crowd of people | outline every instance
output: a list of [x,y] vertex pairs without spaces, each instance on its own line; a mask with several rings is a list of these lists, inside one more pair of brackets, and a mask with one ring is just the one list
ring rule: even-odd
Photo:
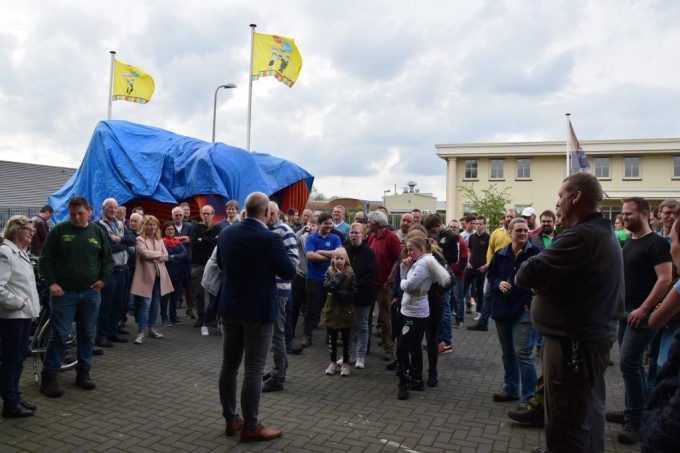
[[[18,384],[32,325],[40,307],[29,251],[39,257],[38,268],[48,287],[51,328],[39,390],[52,399],[64,395],[56,374],[67,351],[66,339],[75,320],[77,339],[76,385],[88,391],[96,387],[90,374],[92,355],[128,340],[127,317],[133,315],[137,328],[134,343],[163,338],[157,323],[169,328],[191,319],[204,337],[219,324],[224,346],[219,386],[227,437],[239,433],[242,442],[276,439],[282,431],[261,426],[258,413],[261,393],[284,391],[289,354],[302,354],[306,348],[328,344],[330,361],[320,367],[320,374],[348,376],[366,367],[373,334],[378,336],[385,368],[398,375],[397,399],[409,399],[410,392],[438,386],[438,355],[453,353],[455,329],[486,332],[493,318],[503,367],[503,381],[490,399],[496,403],[519,402],[507,415],[519,423],[544,428],[547,447],[535,451],[604,451],[604,420],[623,425],[616,439],[625,445],[641,442],[645,452],[679,447],[680,405],[680,346],[674,346],[680,310],[680,283],[676,283],[680,249],[679,201],[667,200],[654,210],[643,197],[626,198],[613,224],[601,213],[602,190],[595,176],[580,172],[563,180],[555,210],[507,209],[498,228],[488,231],[487,218],[472,214],[445,224],[436,214],[424,216],[417,209],[401,215],[398,228],[391,226],[385,207],[349,218],[341,205],[329,212],[291,209],[284,213],[264,193],[249,194],[242,212],[234,199],[225,204],[226,218],[215,223],[213,206],[201,206],[200,221],[192,222],[188,203],[174,207],[166,224],[136,208],[131,215],[111,197],[103,202],[100,218],[91,220],[92,208],[82,196],[69,200],[69,220],[48,228],[52,209],[47,205],[35,219],[15,215],[6,225],[0,253],[0,378],[4,417],[31,417],[38,408],[22,399]],[[625,386],[625,410],[606,411],[604,373],[610,362],[610,349],[619,344],[619,367]],[[240,414],[236,405],[237,375],[244,364]],[[542,370],[536,370],[535,356],[541,356]],[[644,418],[645,409],[654,411],[655,417]],[[429,367],[425,377],[424,349]]]

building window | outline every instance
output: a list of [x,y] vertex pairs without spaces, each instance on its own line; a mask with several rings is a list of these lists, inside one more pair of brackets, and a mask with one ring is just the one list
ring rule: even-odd
[[641,179],[640,166],[640,156],[628,156],[624,158],[624,172],[623,179]]
[[673,156],[673,178],[676,179],[680,179],[680,156]]
[[517,159],[517,180],[531,180],[531,159]]
[[500,180],[504,179],[504,159],[490,159],[490,175],[489,179],[496,180]]
[[478,180],[478,160],[465,160],[465,173],[464,180]]
[[595,176],[600,179],[611,179],[610,172],[610,157],[597,157],[594,159],[595,167]]

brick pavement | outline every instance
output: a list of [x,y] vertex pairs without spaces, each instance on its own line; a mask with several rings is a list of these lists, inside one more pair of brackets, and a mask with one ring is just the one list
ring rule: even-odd
[[[323,375],[328,363],[328,351],[321,341],[322,330],[315,331],[315,345],[298,356],[290,356],[287,380],[284,392],[262,394],[261,415],[263,425],[283,429],[283,437],[275,441],[240,445],[237,437],[225,438],[217,387],[221,355],[221,336],[214,328],[207,338],[189,324],[161,329],[165,336],[162,340],[147,339],[143,345],[118,344],[94,360],[91,374],[97,385],[97,390],[86,392],[74,386],[75,371],[64,372],[59,376],[66,393],[61,399],[49,399],[40,394],[33,381],[31,357],[27,360],[22,381],[24,398],[39,405],[36,416],[26,419],[0,419],[0,452],[169,452],[250,451],[325,452],[329,451],[414,453],[421,452],[526,452],[544,442],[542,430],[515,425],[504,415],[515,403],[493,403],[490,395],[501,388],[503,374],[498,342],[492,322],[488,333],[454,329],[454,352],[440,356],[439,368],[440,384],[437,388],[412,393],[408,401],[397,401],[397,380],[393,372],[386,371],[374,338],[372,355],[368,356],[365,370],[352,370],[349,378]],[[608,409],[623,408],[623,386],[620,374],[614,366],[607,371]],[[617,426],[608,425],[606,452],[639,452],[616,443]]]

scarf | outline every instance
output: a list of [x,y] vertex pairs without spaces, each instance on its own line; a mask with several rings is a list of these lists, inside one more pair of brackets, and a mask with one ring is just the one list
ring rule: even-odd
[[179,239],[175,238],[163,237],[162,239],[164,243],[166,246],[171,248],[173,247],[177,247],[180,243]]

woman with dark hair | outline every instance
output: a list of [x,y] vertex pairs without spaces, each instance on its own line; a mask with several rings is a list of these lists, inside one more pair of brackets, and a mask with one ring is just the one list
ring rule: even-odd
[[31,240],[35,231],[31,220],[24,216],[12,216],[7,223],[4,232],[4,240],[0,246],[0,395],[3,401],[2,416],[6,418],[16,418],[33,416],[37,407],[22,400],[19,388],[19,383],[28,349],[32,318],[37,317],[39,313],[39,300],[33,267],[26,251],[31,244]]
[[144,220],[137,240],[136,249],[137,254],[135,271],[130,293],[142,297],[138,314],[138,334],[134,342],[136,344],[143,344],[145,333],[148,326],[148,336],[158,339],[164,337],[154,329],[158,314],[161,296],[168,294],[174,290],[165,264],[168,260],[168,252],[161,238],[158,218],[149,214]]
[[162,231],[162,239],[168,254],[168,260],[165,264],[173,287],[173,291],[161,297],[161,317],[163,325],[167,327],[184,323],[177,316],[177,308],[182,296],[186,265],[189,261],[189,256],[184,246],[176,236],[176,229],[172,221],[168,221],[163,224]]

